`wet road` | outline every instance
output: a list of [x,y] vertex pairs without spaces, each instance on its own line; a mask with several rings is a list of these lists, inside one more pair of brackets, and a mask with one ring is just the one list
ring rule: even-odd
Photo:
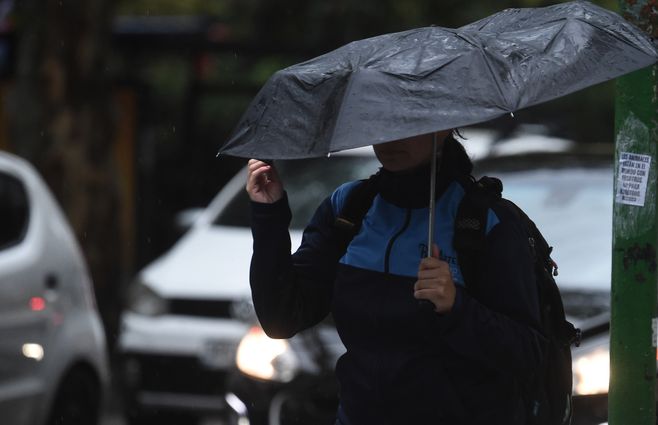
[[[99,425],[128,425],[127,421],[123,417],[119,410],[109,409],[102,417]],[[216,418],[208,417],[200,421],[197,425],[227,425],[221,418]],[[182,423],[180,424],[170,424],[173,425],[189,425],[189,423]]]
[[[119,412],[109,412],[103,416],[99,425],[127,425],[127,423],[124,419]],[[219,418],[207,418],[199,422],[199,425],[226,425],[224,421]],[[190,425],[186,423],[187,424],[179,424],[182,425]]]
[[[99,425],[128,425],[128,423],[123,416],[121,405],[118,396],[118,391],[114,388],[109,396],[109,399],[100,420]],[[197,425],[226,425],[226,422],[222,418],[212,417],[208,417],[199,421]],[[167,423],[167,425],[190,425],[188,421],[184,423]]]

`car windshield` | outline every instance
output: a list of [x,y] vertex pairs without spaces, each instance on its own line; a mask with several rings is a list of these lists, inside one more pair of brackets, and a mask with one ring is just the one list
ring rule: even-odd
[[[329,158],[321,158],[301,160],[277,161],[276,165],[288,195],[292,216],[291,228],[299,230],[304,228],[321,202],[343,183],[354,180],[366,178],[377,171],[380,165],[373,155],[351,155],[343,154],[333,156]],[[250,227],[249,200],[245,191],[241,190],[221,213],[216,217],[214,225]]]
[[536,224],[548,242],[554,249],[552,256],[560,268],[556,280],[562,292],[567,314],[578,317],[588,317],[609,310],[609,299],[611,268],[613,188],[613,174],[611,166],[561,167],[539,167],[515,171],[503,171],[487,170],[486,175],[494,175],[502,180],[504,185],[503,196],[520,206]]

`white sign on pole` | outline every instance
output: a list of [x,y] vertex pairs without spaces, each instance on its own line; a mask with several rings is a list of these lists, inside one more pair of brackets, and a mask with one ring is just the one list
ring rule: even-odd
[[617,187],[615,202],[629,205],[644,206],[646,191],[651,163],[651,156],[624,152],[620,153]]

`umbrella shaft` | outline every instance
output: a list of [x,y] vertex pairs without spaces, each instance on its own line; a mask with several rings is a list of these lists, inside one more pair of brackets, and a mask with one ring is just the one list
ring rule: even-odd
[[433,133],[433,154],[431,164],[430,191],[428,236],[427,253],[427,257],[432,257],[432,252],[433,241],[435,222],[436,180],[438,164],[437,163],[438,145],[436,133]]

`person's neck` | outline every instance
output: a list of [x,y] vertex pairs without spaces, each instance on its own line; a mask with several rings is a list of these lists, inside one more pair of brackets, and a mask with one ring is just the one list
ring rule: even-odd
[[423,172],[428,169],[429,169],[430,165],[430,160],[416,165],[411,167],[399,170],[390,170],[382,167],[386,172],[394,175],[398,175],[402,176],[415,174],[419,172]]
[[404,208],[420,208],[427,207],[429,202],[429,198],[431,171],[430,162],[406,169],[398,171],[392,171],[382,168],[380,172],[381,175],[379,191],[383,198],[394,205]]

